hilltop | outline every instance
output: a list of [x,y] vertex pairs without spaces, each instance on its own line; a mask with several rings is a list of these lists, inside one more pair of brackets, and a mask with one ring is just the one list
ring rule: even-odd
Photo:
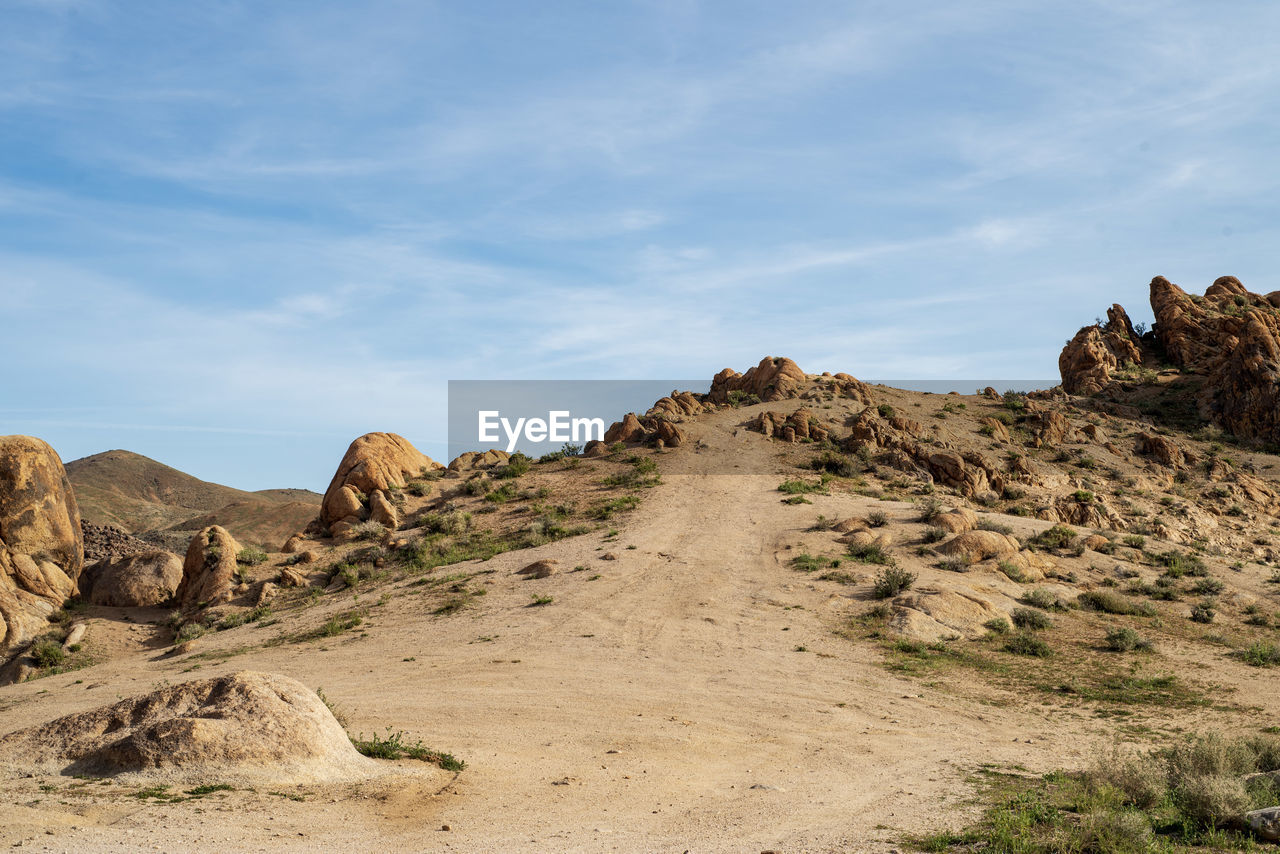
[[112,450],[68,462],[64,468],[73,486],[83,519],[89,523],[114,526],[132,534],[145,536],[172,549],[183,551],[192,534],[207,525],[216,524],[233,527],[246,542],[274,548],[316,516],[321,496],[305,489],[274,489],[251,492],[205,481],[144,456],[124,450]]

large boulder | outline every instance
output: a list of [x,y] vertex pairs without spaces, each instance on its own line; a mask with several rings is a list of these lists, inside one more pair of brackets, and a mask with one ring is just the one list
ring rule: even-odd
[[187,611],[221,603],[231,599],[237,565],[237,556],[242,548],[228,531],[219,526],[210,526],[197,533],[189,545],[182,568],[182,578],[175,593],[177,604],[182,610]]
[[993,558],[1016,554],[1019,550],[1020,546],[1017,540],[1011,536],[999,532],[983,530],[970,530],[959,534],[936,547],[936,551],[947,556],[961,558],[967,562],[974,563]]
[[100,560],[86,567],[81,580],[81,595],[96,605],[120,607],[151,607],[163,605],[172,599],[184,575],[184,563],[174,554],[159,549]]
[[59,456],[46,442],[27,436],[0,436],[0,652],[30,639],[44,629],[49,615],[77,592],[77,582],[83,566],[83,537],[78,506]]
[[368,502],[375,493],[382,493],[383,500],[391,488],[403,488],[411,480],[444,467],[419,451],[403,437],[390,433],[375,432],[364,435],[353,441],[344,456],[324,496],[321,511],[321,523],[330,527],[340,522],[356,524],[368,516]]
[[0,737],[0,767],[19,774],[112,776],[123,775],[157,778],[173,783],[220,782],[244,784],[301,784],[352,780],[370,775],[377,764],[356,752],[345,732],[316,693],[292,679],[278,675],[248,671],[176,685],[86,712],[73,714]]

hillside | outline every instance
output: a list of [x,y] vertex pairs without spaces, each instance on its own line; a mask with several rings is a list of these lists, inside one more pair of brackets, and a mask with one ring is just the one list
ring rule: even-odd
[[[383,850],[551,851],[899,851],[915,837],[981,823],[990,785],[1036,790],[1050,772],[1090,769],[1116,744],[1159,749],[1198,731],[1260,737],[1280,711],[1267,667],[1280,661],[1274,514],[1280,504],[1280,459],[1211,430],[1191,434],[1163,427],[1132,407],[1059,393],[936,395],[865,385],[843,375],[805,375],[786,360],[769,360],[767,383],[728,379],[719,390],[733,404],[684,397],[614,427],[632,441],[518,468],[450,469],[394,494],[398,529],[356,528],[348,538],[309,537],[298,554],[271,553],[231,603],[170,620],[166,611],[88,608],[79,673],[58,673],[0,689],[7,728],[28,726],[159,685],[252,669],[282,674],[324,691],[353,736],[397,732],[468,763],[449,783],[320,785],[219,791],[213,804],[139,798],[139,784],[36,777],[5,782],[6,798],[25,805],[0,834],[6,844],[38,840],[65,850],[159,842],[169,851],[199,851],[213,838],[234,849],[348,850],[376,839]],[[645,425],[663,425],[664,447],[640,442]],[[959,832],[929,850],[974,850]],[[519,574],[539,559],[554,561],[547,573]],[[1079,814],[1062,814],[1060,827],[1082,827]],[[906,584],[885,584],[890,569]]]
[[247,543],[275,549],[293,532],[303,529],[316,514],[321,496],[301,489],[278,489],[250,492],[202,480],[141,455],[122,450],[112,450],[69,462],[65,465],[84,519],[90,523],[113,525],[133,534],[146,535],[181,553],[192,532],[211,523],[230,528]]

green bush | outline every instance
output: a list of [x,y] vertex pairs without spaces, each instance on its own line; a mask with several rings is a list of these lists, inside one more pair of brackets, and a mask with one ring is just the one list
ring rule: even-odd
[[857,464],[849,456],[832,451],[825,451],[810,461],[809,466],[813,470],[828,473],[840,477],[848,478],[855,477],[859,471]]
[[1143,603],[1136,602],[1121,594],[1110,590],[1095,590],[1082,593],[1078,596],[1077,601],[1082,608],[1109,614],[1151,616],[1154,612],[1150,606]]
[[60,642],[52,639],[44,639],[33,644],[28,653],[39,668],[49,668],[56,667],[64,663],[66,655]]
[[886,599],[895,596],[909,588],[913,585],[917,578],[916,574],[894,566],[887,566],[877,573],[873,586],[873,595],[878,599]]
[[1004,644],[1003,649],[1008,652],[1020,655],[1045,658],[1052,656],[1052,651],[1046,642],[1029,632],[1024,631],[1014,635]]
[[1206,601],[1193,606],[1190,615],[1190,619],[1195,622],[1203,624],[1208,624],[1213,623],[1216,613],[1212,602]]
[[256,566],[264,562],[269,558],[266,552],[259,548],[250,546],[242,549],[237,556],[237,563],[249,566]]
[[1066,549],[1075,543],[1078,535],[1076,531],[1065,525],[1057,524],[1034,536],[1028,541],[1028,545],[1034,548],[1051,549]]
[[851,545],[846,553],[853,559],[863,563],[890,566],[896,565],[893,557],[878,544]]
[[1121,627],[1107,631],[1104,642],[1108,650],[1119,652],[1151,650],[1151,642],[1144,640],[1133,628]]
[[1033,630],[1043,630],[1052,627],[1053,623],[1052,619],[1042,611],[1031,608],[1021,607],[1014,609],[1011,615],[1013,623],[1018,628]]

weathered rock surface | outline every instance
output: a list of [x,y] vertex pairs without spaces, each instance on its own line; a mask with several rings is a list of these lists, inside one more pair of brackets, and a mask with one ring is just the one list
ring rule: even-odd
[[381,494],[382,501],[386,501],[386,493],[392,488],[403,488],[409,481],[444,467],[423,454],[404,438],[396,434],[376,432],[359,437],[351,443],[326,491],[321,508],[321,523],[331,527],[340,522],[355,524],[367,518],[371,509],[367,505],[375,500],[375,493]]
[[160,549],[100,560],[86,567],[80,581],[81,596],[96,605],[119,607],[152,607],[165,604],[172,599],[183,577],[184,562],[172,553]]
[[156,550],[156,545],[145,540],[135,537],[119,528],[109,525],[98,525],[81,520],[81,528],[83,537],[84,559],[86,563],[112,558]]
[[761,402],[770,402],[795,397],[808,378],[794,361],[784,357],[766,357],[756,366],[747,370],[746,374],[740,374],[727,367],[714,377],[708,397],[714,403],[727,403],[731,392],[738,391],[744,394],[757,396]]
[[236,560],[241,548],[229,532],[218,526],[212,526],[199,532],[193,537],[184,560],[181,581],[175,593],[176,602],[181,609],[186,610],[222,603],[232,598],[237,564]]
[[1160,275],[1150,282],[1150,300],[1156,321],[1150,334],[1139,338],[1118,305],[1108,312],[1108,323],[1082,328],[1063,351],[1059,361],[1065,391],[1075,394],[1119,396],[1114,372],[1127,363],[1152,369],[1160,367],[1161,356],[1196,381],[1187,387],[1195,395],[1198,415],[1240,437],[1280,443],[1280,311],[1275,294],[1261,295],[1250,292],[1234,276],[1219,277],[1202,296],[1192,295]]
[[977,562],[988,559],[1018,553],[1020,546],[1015,538],[995,531],[971,530],[959,534],[935,548],[940,554],[963,559],[969,562]]
[[1244,823],[1256,834],[1263,839],[1274,842],[1280,842],[1280,806],[1275,806],[1248,812],[1244,816]]
[[59,456],[48,444],[31,436],[0,436],[0,652],[31,638],[44,628],[49,615],[77,591],[77,582],[83,566],[83,538],[78,507]]
[[315,693],[293,679],[278,675],[246,671],[225,676],[185,683],[86,712],[71,715],[0,737],[0,767],[19,773],[108,776],[130,774],[172,781],[293,784],[343,781],[368,776],[377,764],[357,753],[342,728]]
[[546,578],[558,572],[558,561],[551,559],[544,559],[532,563],[517,571],[517,574],[524,576],[528,579],[541,579]]

